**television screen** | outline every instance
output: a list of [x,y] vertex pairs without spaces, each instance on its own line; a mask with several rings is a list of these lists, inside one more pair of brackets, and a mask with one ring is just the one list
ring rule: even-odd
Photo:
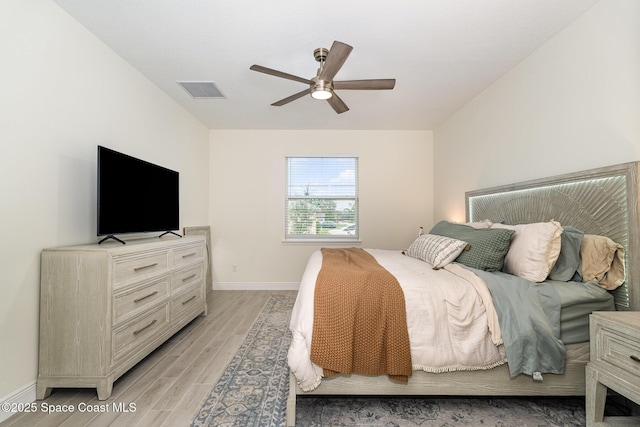
[[179,173],[174,171],[98,145],[97,182],[97,232],[98,236],[143,232],[171,231],[179,229]]

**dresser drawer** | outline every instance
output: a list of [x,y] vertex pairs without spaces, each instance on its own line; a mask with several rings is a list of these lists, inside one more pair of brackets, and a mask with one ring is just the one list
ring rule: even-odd
[[159,252],[146,253],[143,255],[123,256],[114,258],[114,276],[115,286],[137,280],[140,280],[162,274],[168,271],[169,267],[169,251],[157,251]]
[[200,261],[203,257],[204,249],[204,245],[200,244],[192,245],[176,248],[172,252],[172,264],[173,268],[179,268],[188,264],[192,264]]
[[204,301],[202,286],[198,285],[175,297],[171,301],[171,319],[174,320],[183,314],[181,313],[187,312],[196,307],[203,307]]
[[620,330],[610,329],[603,325],[598,331],[600,344],[597,347],[597,352],[595,356],[595,360],[604,362],[622,369],[626,371],[630,374],[635,375],[640,379],[640,343],[637,338],[626,334]]
[[181,270],[173,272],[171,276],[171,291],[174,293],[179,290],[186,286],[192,285],[197,282],[201,282],[203,279],[203,269],[201,263],[199,265]]
[[154,305],[168,299],[170,286],[170,276],[166,275],[162,277],[148,282],[140,286],[133,287],[114,294],[113,311],[114,309],[113,324],[117,325],[128,319],[142,313]]
[[113,360],[115,361],[120,357],[125,355],[131,350],[138,349],[143,345],[145,341],[149,340],[156,335],[165,331],[169,321],[169,303],[160,306],[152,310],[147,314],[136,319],[128,323],[113,333]]

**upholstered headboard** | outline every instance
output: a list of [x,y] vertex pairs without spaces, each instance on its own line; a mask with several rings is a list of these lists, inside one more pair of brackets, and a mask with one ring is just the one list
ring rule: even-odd
[[556,220],[563,225],[571,225],[588,234],[604,235],[625,247],[626,282],[613,292],[617,310],[640,310],[640,247],[638,208],[638,169],[640,162],[633,162],[612,166],[469,192],[466,193],[466,209],[468,222],[489,219],[507,224],[518,224]]

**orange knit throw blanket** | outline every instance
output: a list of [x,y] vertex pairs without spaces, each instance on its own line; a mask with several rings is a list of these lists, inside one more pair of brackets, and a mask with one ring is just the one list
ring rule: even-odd
[[340,373],[355,373],[371,375],[387,374],[391,379],[406,382],[412,373],[412,366],[404,296],[401,288],[394,276],[376,262],[373,256],[360,248],[330,249],[322,248],[323,262],[317,279],[315,291],[314,316],[311,350],[311,360],[323,369],[325,378]]

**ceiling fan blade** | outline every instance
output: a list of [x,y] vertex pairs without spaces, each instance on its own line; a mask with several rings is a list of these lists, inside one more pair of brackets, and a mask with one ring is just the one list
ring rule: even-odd
[[310,94],[311,90],[310,88],[309,88],[293,95],[271,104],[273,106],[281,106],[298,99],[306,95]]
[[341,68],[351,52],[353,48],[348,45],[338,41],[334,41],[323,65],[322,71],[318,77],[321,80],[328,82],[332,81],[335,76],[340,69]]
[[279,71],[275,70],[265,67],[257,65],[253,65],[249,68],[252,70],[275,76],[311,85],[313,83],[311,80],[300,77]]
[[336,90],[389,90],[394,88],[395,84],[395,79],[372,79],[368,80],[361,80],[339,81],[333,81],[333,88]]
[[341,98],[334,92],[332,97],[328,99],[327,100],[327,101],[336,112],[336,113],[340,114],[349,110],[348,106],[347,106]]

